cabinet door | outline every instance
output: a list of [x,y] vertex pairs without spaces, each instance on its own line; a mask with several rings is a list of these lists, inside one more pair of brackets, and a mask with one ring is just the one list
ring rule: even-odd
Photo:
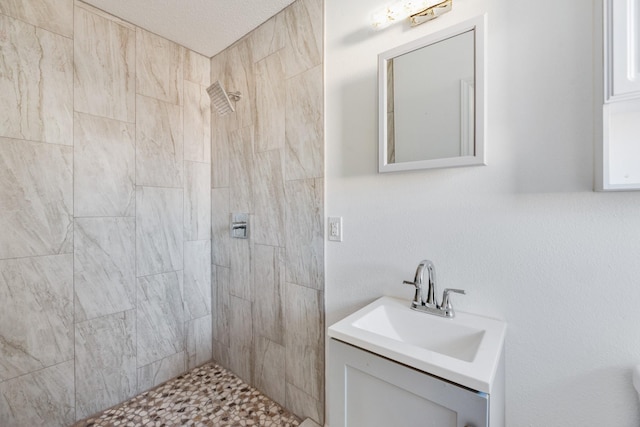
[[606,101],[612,101],[640,97],[640,0],[605,0],[605,50],[607,66],[605,70],[606,78]]
[[413,427],[485,427],[489,425],[489,396],[485,393],[478,392],[464,388],[333,339],[329,342],[329,426],[334,427],[388,427],[392,426]]

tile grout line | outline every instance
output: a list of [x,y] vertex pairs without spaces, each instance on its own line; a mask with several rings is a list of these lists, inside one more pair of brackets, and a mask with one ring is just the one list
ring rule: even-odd
[[186,235],[187,220],[185,216],[186,205],[187,181],[187,161],[185,157],[185,149],[186,145],[185,136],[185,115],[186,107],[185,76],[185,65],[187,54],[185,47],[182,59],[182,79],[180,83],[182,87],[181,108],[182,130],[181,134],[182,140],[183,178],[182,207],[182,230],[183,234],[182,243],[182,272],[183,276],[181,294],[182,313],[183,313],[182,319],[183,339],[182,345],[185,356],[183,370],[189,367],[189,355],[188,342],[189,328],[186,316],[186,304],[184,292],[185,290],[185,257]]
[[75,98],[76,66],[75,47],[76,43],[75,24],[75,2],[72,7],[72,19],[73,33],[72,40],[73,50],[72,55],[73,71],[72,76],[73,80],[72,93],[73,114],[72,115],[72,172],[72,202],[73,206],[72,210],[73,220],[73,242],[72,271],[72,308],[73,312],[72,316],[73,322],[73,350],[74,386],[74,422],[77,421],[78,413],[78,390],[77,371],[76,344],[77,346],[76,337],[76,286],[75,269],[76,247],[77,243],[76,238],[76,222],[75,211],[76,207],[75,194],[75,185],[76,175],[75,166],[76,136],[75,129],[76,125]]
[[138,30],[136,26],[133,30],[134,36],[134,62],[133,66],[134,78],[133,96],[134,100],[133,104],[134,130],[134,158],[133,171],[134,193],[134,247],[133,249],[134,257],[133,261],[135,274],[134,283],[134,300],[135,319],[134,323],[135,329],[135,391],[137,395],[140,391],[139,375],[138,374],[139,366],[138,341],[139,337],[138,312],[138,301],[139,297],[138,292],[138,215],[139,208],[138,203],[137,167],[138,141],[138,89],[137,85],[138,81]]

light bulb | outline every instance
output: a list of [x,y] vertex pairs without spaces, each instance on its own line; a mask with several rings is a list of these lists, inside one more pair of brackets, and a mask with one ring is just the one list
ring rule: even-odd
[[406,18],[422,10],[426,9],[433,0],[405,0],[401,1],[397,1],[384,7],[374,12],[371,17],[371,24],[373,28],[380,29],[384,28],[391,24]]

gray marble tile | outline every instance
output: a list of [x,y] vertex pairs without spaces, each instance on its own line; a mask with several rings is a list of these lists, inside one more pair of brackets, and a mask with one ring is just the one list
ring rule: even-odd
[[212,335],[214,341],[225,347],[229,347],[230,335],[229,331],[230,309],[230,298],[229,287],[230,275],[229,268],[212,265],[212,320],[213,326]]
[[201,241],[189,241],[184,243],[184,297],[185,319],[188,320],[202,317],[211,314],[211,303],[212,297],[211,292],[211,277],[212,273],[211,260],[211,240],[203,240]]
[[320,425],[324,425],[324,406],[323,399],[317,399],[309,395],[303,391],[289,383],[286,383],[286,408],[287,408],[301,419],[310,418]]
[[76,7],[74,19],[75,24],[74,53],[74,107],[76,111],[127,122],[135,122],[135,31],[115,21],[91,12],[81,7]]
[[101,317],[76,324],[75,339],[76,419],[82,419],[133,397],[137,391],[136,350],[136,317],[134,309]]
[[188,49],[185,49],[184,64],[184,79],[202,86],[208,87],[210,83],[210,75],[211,63],[210,58]]
[[73,359],[65,362],[15,379],[0,383],[0,424],[4,427],[46,426],[69,426],[75,421],[74,393],[74,364]]
[[286,402],[285,373],[285,348],[281,345],[275,343],[266,338],[256,335],[254,341],[255,348],[254,352],[254,371],[253,376],[255,387],[278,403],[284,406]]
[[291,77],[316,66],[322,63],[323,41],[323,0],[301,0],[293,3],[289,7],[284,10],[288,33],[288,42],[285,51],[285,68],[287,77]]
[[214,362],[228,369],[232,369],[230,367],[230,362],[229,349],[228,345],[220,343],[214,339],[212,343],[212,358]]
[[180,106],[143,96],[137,96],[136,113],[137,120],[136,125],[136,185],[143,185],[165,187],[183,187],[183,133],[182,110]]
[[323,292],[287,282],[285,301],[285,321],[286,327],[285,336],[287,382],[295,386],[316,399],[321,399],[324,392],[324,344],[323,307]]
[[274,150],[255,154],[254,168],[255,177],[254,188],[254,211],[253,238],[256,243],[283,247],[285,243],[285,190],[283,166],[283,150]]
[[144,187],[137,187],[136,194],[136,246],[137,276],[144,276],[164,272],[182,270],[183,266],[183,190],[179,189]]
[[324,154],[323,93],[322,66],[318,66],[286,81],[286,179],[290,180],[322,177],[324,173]]
[[211,164],[185,161],[185,186],[184,209],[184,239],[189,241],[194,240],[211,240],[211,205],[210,174]]
[[188,321],[185,327],[186,335],[187,368],[192,369],[212,360],[212,320],[211,315]]
[[211,151],[212,178],[211,183],[212,188],[229,188],[230,154],[230,150],[229,133],[233,127],[235,114],[228,114],[224,116],[219,116],[214,110],[211,119],[211,130],[212,134]]
[[252,105],[255,98],[255,88],[254,65],[247,39],[243,39],[227,49],[226,58],[226,66],[224,70],[224,77],[220,79],[226,91],[230,92],[236,91],[242,94],[242,99],[234,104],[235,109],[235,113],[232,114],[237,121],[237,125],[232,129],[237,129],[254,124],[254,109]]
[[229,134],[230,150],[230,167],[229,178],[230,190],[233,197],[230,198],[230,208],[231,212],[253,212],[253,189],[254,179],[253,175],[254,167],[253,142],[253,126],[248,126],[232,132]]
[[229,290],[231,295],[250,301],[254,301],[253,280],[253,276],[252,247],[250,239],[230,239],[230,286]]
[[186,371],[186,353],[181,351],[160,360],[141,367],[137,369],[138,387],[138,393],[141,393],[180,375]]
[[[212,109],[211,124],[212,148],[211,146],[212,158],[212,188],[220,188],[229,187],[229,164],[230,160],[229,133],[234,130],[238,130],[238,119],[235,113],[229,113],[221,117],[213,107]],[[228,59],[229,50],[225,50],[212,58],[210,63],[211,67],[211,82],[220,81],[226,89],[225,75]]]
[[73,203],[72,168],[73,148],[58,145],[0,138],[0,225],[0,259],[66,253],[71,253],[73,249]]
[[174,104],[182,105],[183,65],[185,48],[177,44],[145,30],[136,28],[136,79],[137,93]]
[[283,11],[272,17],[249,34],[247,39],[254,63],[280,50],[286,46],[288,36],[285,17],[285,12]]
[[212,238],[212,263],[221,266],[230,267],[230,209],[229,205],[230,193],[229,188],[222,188],[211,190]]
[[3,0],[0,4],[0,14],[7,15],[24,21],[30,24],[70,38],[73,36],[73,10],[74,0]]
[[255,304],[253,306],[254,332],[278,344],[284,344],[283,304],[285,280],[285,249],[269,246],[255,245],[253,253],[254,297]]
[[184,314],[182,296],[182,271],[179,271],[138,278],[137,301],[137,358],[138,368],[147,365],[184,350],[185,341],[184,324]]
[[226,66],[228,59],[228,49],[225,49],[211,58],[210,61],[210,79],[211,83],[212,83],[218,80],[223,82],[225,76],[225,72]]
[[184,80],[184,159],[194,161],[205,163],[211,163],[211,100],[207,92],[206,87]]
[[75,305],[75,321],[78,322],[136,308],[135,236],[135,218],[76,218],[75,225],[74,271]]
[[33,26],[16,19],[0,14],[0,50],[2,54],[0,67],[0,136],[59,144],[73,145],[73,40]]
[[76,217],[101,216],[133,216],[135,212],[135,125],[114,120],[76,113],[74,123],[74,208]]
[[286,229],[287,267],[287,281],[317,289],[324,289],[324,238],[323,215],[323,179],[309,179],[309,180],[291,181],[286,181],[286,211],[287,225]]
[[73,255],[62,255],[6,260],[0,260],[0,382],[40,369],[54,365],[73,358]]
[[229,324],[230,332],[230,344],[229,348],[230,364],[230,368],[235,374],[248,383],[252,383],[252,371],[253,349],[252,344],[253,340],[251,306],[251,302],[231,295],[230,300],[230,320]]
[[254,69],[256,85],[255,112],[255,143],[257,152],[283,148],[285,144],[285,118],[286,96],[285,76],[280,54],[277,52],[254,64]]

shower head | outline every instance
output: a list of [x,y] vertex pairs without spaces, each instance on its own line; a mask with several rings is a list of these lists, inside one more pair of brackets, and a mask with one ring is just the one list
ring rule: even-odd
[[231,101],[236,102],[241,98],[240,92],[226,92],[219,81],[217,81],[211,85],[206,89],[212,101],[212,103],[220,116],[235,111],[234,107]]

